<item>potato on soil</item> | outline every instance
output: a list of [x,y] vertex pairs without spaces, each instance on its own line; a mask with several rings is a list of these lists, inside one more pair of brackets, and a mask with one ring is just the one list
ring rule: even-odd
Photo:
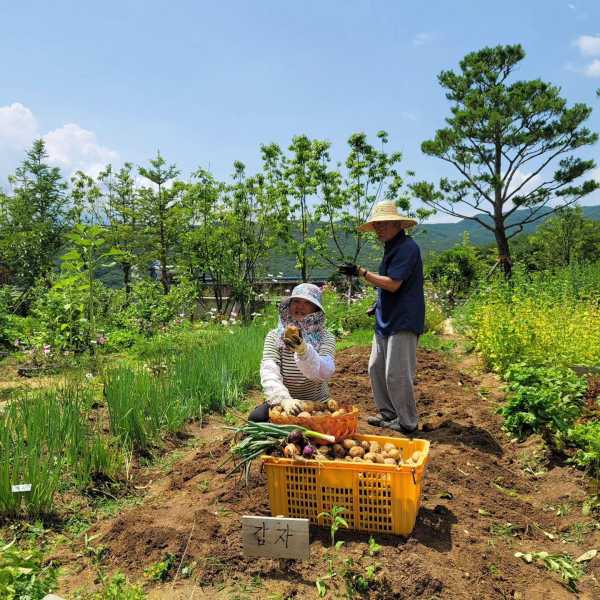
[[352,447],[357,446],[357,444],[356,440],[349,438],[347,438],[342,441],[342,445],[346,450],[350,450]]
[[363,448],[359,446],[355,446],[351,448],[350,447],[349,454],[350,456],[355,457],[363,457],[365,453]]
[[333,454],[334,454],[336,458],[344,458],[346,455],[346,451],[344,447],[340,444],[334,444],[333,447]]
[[384,460],[384,464],[393,465],[397,465],[397,462],[392,458],[385,458]]
[[311,414],[310,413],[306,411],[302,411],[296,416],[299,418],[310,418],[311,416]]
[[362,457],[358,456],[357,456],[353,458],[353,462],[365,462]]
[[385,459],[381,453],[373,453],[375,458],[374,457],[374,462],[378,464],[383,464]]
[[368,452],[369,453],[364,454],[364,457],[363,457],[365,461],[375,462],[375,458],[376,454]]
[[347,455],[344,460],[346,461],[353,462],[354,460],[353,456]]
[[416,463],[418,463],[421,457],[421,452],[419,451],[415,451],[411,456],[411,460]]
[[395,444],[389,442],[384,444],[383,449],[385,452],[389,452],[390,450],[394,450],[397,448]]
[[367,452],[371,451],[370,450],[370,442],[369,442],[365,440],[365,441],[360,442],[361,447]]
[[328,455],[331,453],[332,449],[330,446],[326,445],[322,445],[318,447],[317,452],[318,453],[324,455]]

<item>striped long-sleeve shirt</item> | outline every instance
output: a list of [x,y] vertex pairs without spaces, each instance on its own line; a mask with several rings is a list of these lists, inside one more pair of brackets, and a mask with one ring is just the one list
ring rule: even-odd
[[305,355],[300,357],[285,347],[278,346],[278,334],[276,329],[269,331],[265,339],[261,367],[261,381],[267,401],[270,405],[279,404],[283,399],[291,397],[299,400],[322,401],[329,399],[329,389],[327,383],[335,370],[335,337],[327,330],[324,334],[319,353],[307,342],[307,351]]

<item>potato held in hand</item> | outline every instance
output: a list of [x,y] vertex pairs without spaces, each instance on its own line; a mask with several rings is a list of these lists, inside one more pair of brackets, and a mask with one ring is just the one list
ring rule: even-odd
[[293,340],[296,338],[300,336],[300,332],[299,328],[293,325],[289,325],[285,328],[283,338],[289,340]]

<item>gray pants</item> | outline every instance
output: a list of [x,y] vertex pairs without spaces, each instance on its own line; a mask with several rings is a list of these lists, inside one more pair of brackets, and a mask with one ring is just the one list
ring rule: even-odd
[[387,337],[374,335],[368,369],[372,387],[375,403],[379,411],[386,420],[398,418],[399,425],[408,429],[413,429],[417,427],[418,421],[414,391],[414,384],[416,368],[416,351],[418,336],[412,332],[402,331]]

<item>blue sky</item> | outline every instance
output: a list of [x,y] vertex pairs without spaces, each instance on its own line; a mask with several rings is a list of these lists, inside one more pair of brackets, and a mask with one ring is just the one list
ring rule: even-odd
[[[433,134],[448,113],[448,104],[435,78],[442,69],[455,68],[465,53],[489,45],[521,42],[528,54],[518,73],[519,78],[542,78],[561,86],[569,102],[583,101],[596,107],[588,125],[600,132],[600,101],[594,94],[600,83],[600,2],[596,0],[507,0],[503,2],[427,0],[423,2],[334,0],[287,2],[267,0],[207,2],[174,0],[170,3],[139,0],[4,2],[1,8],[3,26],[0,40],[3,74],[0,90],[0,182],[15,167],[33,137],[45,136],[52,160],[68,174],[79,167],[92,172],[105,162],[142,164],[158,150],[186,176],[199,165],[210,168],[218,177],[227,178],[234,160],[244,161],[251,172],[260,166],[259,144],[274,141],[286,146],[294,134],[303,133],[332,141],[334,158],[343,158],[345,141],[352,132],[363,131],[372,136],[381,128],[390,132],[390,149],[403,151],[403,168],[415,170],[419,178],[435,179],[444,169],[440,161],[421,155],[419,144]],[[598,145],[588,153],[600,163]],[[598,195],[587,203],[600,203]]]

